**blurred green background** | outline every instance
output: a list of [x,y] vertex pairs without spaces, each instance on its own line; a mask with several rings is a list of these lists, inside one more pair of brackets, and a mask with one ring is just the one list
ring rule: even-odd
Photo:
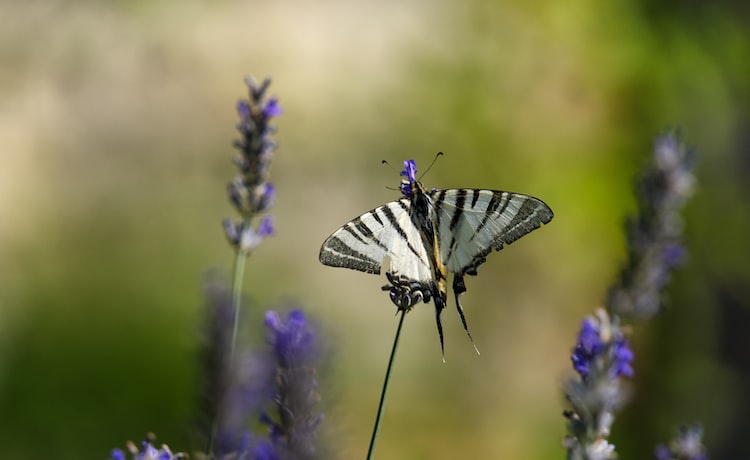
[[670,438],[677,423],[703,421],[712,458],[749,458],[750,366],[750,213],[748,208],[750,159],[750,10],[743,2],[553,1],[468,2],[412,0],[356,1],[1,1],[0,13],[0,458],[106,459],[111,448],[153,432],[175,450],[188,450],[199,378],[197,363],[205,273],[215,269],[228,275],[233,260],[219,222],[232,213],[224,188],[235,172],[232,163],[236,100],[246,94],[244,75],[271,76],[282,106],[272,177],[277,187],[277,235],[263,244],[250,260],[245,287],[251,302],[247,329],[260,335],[263,310],[295,301],[318,322],[332,354],[321,377],[324,440],[341,459],[364,458],[396,322],[393,305],[379,289],[385,279],[321,266],[317,260],[320,242],[345,221],[395,197],[401,160],[414,157],[423,168],[439,150],[447,153],[423,180],[426,186],[499,188],[542,197],[557,213],[552,223],[489,259],[463,299],[468,321],[482,354],[476,357],[451,306],[444,314],[447,364],[441,363],[432,305],[418,307],[408,316],[377,453],[381,459],[564,458],[560,442],[565,433],[560,386],[570,372],[569,354],[582,316],[600,305],[624,258],[622,220],[635,209],[630,184],[649,153],[654,135],[677,125],[700,154],[698,190],[685,215],[689,262],[673,279],[666,313],[633,329],[636,354],[633,401],[615,422],[612,438],[623,458],[649,458],[655,444]]

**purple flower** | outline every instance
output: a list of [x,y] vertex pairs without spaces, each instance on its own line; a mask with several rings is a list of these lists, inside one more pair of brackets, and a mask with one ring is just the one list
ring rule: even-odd
[[590,367],[594,358],[600,354],[604,347],[593,319],[587,318],[582,321],[581,329],[578,336],[578,341],[575,347],[571,358],[574,368],[582,377],[586,377],[590,372]]
[[416,181],[416,175],[417,169],[415,160],[412,159],[404,161],[404,170],[399,175],[406,177],[409,182],[413,182]]
[[258,227],[257,234],[261,237],[265,237],[273,235],[275,232],[274,223],[274,219],[270,216],[265,216],[261,221]]
[[631,364],[634,358],[634,354],[628,345],[628,340],[623,337],[617,337],[614,342],[612,355],[613,361],[613,365],[611,369],[615,376],[632,377],[634,373],[634,371]]
[[246,122],[250,117],[250,106],[248,102],[249,101],[241,100],[237,104],[237,111],[240,118],[242,122]]
[[400,190],[405,197],[409,198],[413,195],[412,188],[412,183],[416,181],[416,174],[417,170],[415,160],[404,160],[404,170],[399,174],[407,179],[403,179],[399,187]]
[[322,419],[322,415],[317,413],[315,409],[318,399],[315,365],[319,353],[319,349],[313,329],[301,310],[292,310],[284,321],[276,311],[267,311],[265,323],[268,331],[267,341],[272,347],[274,359],[276,363],[276,389],[273,398],[277,408],[277,417],[273,418],[268,414],[263,414],[261,421],[269,427],[269,438],[273,446],[288,452],[290,458],[316,458],[314,439],[315,430]]
[[665,264],[670,268],[675,268],[680,266],[683,262],[686,257],[687,251],[684,246],[678,243],[674,242],[663,247],[663,256]]
[[629,377],[633,375],[633,370],[631,366],[634,356],[628,345],[627,340],[616,323],[610,323],[608,318],[600,310],[598,318],[589,317],[583,320],[576,345],[571,356],[574,369],[584,380],[599,369],[606,370],[607,374],[612,377],[624,376]]
[[255,248],[259,246],[263,239],[274,234],[275,230],[273,223],[274,221],[271,216],[264,216],[261,220],[256,229],[244,222],[239,222],[235,223],[228,219],[224,219],[223,223],[225,231],[225,235],[230,244],[245,254],[251,253]]
[[628,219],[626,226],[628,253],[628,262],[621,272],[619,282],[611,287],[608,294],[607,307],[610,313],[644,319],[650,318],[661,309],[661,296],[669,281],[671,272],[685,259],[686,251],[680,243],[683,229],[681,211],[688,198],[692,195],[695,179],[693,173],[694,161],[692,152],[684,146],[677,134],[669,133],[656,139],[653,150],[652,161],[635,185],[638,207],[637,215]]
[[263,112],[266,117],[269,118],[275,117],[280,115],[284,112],[278,102],[278,99],[274,97],[269,99],[264,108]]
[[615,458],[614,446],[607,441],[614,415],[626,398],[627,394],[623,386],[622,377],[628,377],[633,375],[632,363],[634,356],[616,317],[611,319],[605,310],[599,309],[594,316],[587,317],[582,321],[576,344],[572,351],[571,360],[578,377],[572,378],[566,383],[565,390],[566,397],[572,408],[565,413],[568,420],[568,436],[565,442],[571,459],[597,459],[606,460]]
[[257,212],[262,212],[266,210],[271,207],[275,200],[276,191],[274,186],[271,182],[267,182],[256,187],[256,197],[254,201],[255,202],[254,206]]
[[292,310],[289,314],[286,322],[283,322],[277,313],[271,310],[266,313],[266,325],[270,332],[269,334],[268,341],[273,347],[274,354],[281,366],[288,367],[308,361],[311,353],[315,352],[313,340],[313,334],[302,311],[298,310]]

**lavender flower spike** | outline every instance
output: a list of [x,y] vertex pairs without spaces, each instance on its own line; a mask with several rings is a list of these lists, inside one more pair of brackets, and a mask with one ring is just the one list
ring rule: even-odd
[[315,430],[324,417],[314,410],[319,398],[315,373],[315,367],[319,354],[319,348],[314,331],[301,310],[293,310],[288,315],[285,322],[275,311],[268,311],[266,315],[266,325],[269,331],[267,340],[272,347],[276,367],[274,400],[277,407],[277,420],[272,419],[268,414],[260,419],[270,427],[270,445],[255,445],[259,450],[267,455],[272,446],[280,455],[276,457],[268,456],[262,458],[280,458],[311,459],[320,458],[314,443]]
[[582,460],[606,460],[615,458],[615,446],[607,442],[615,411],[625,402],[627,395],[621,378],[633,376],[632,363],[634,356],[628,345],[625,335],[616,318],[610,318],[605,310],[599,308],[595,315],[584,319],[571,358],[574,370],[578,373],[578,378],[572,378],[566,383],[565,394],[572,408],[565,413],[568,420],[568,435],[565,441],[569,459]]
[[237,112],[240,120],[237,129],[242,137],[233,144],[239,151],[234,161],[240,172],[227,186],[227,192],[231,202],[242,219],[236,223],[228,219],[224,220],[225,233],[230,244],[244,254],[249,254],[269,232],[262,230],[254,230],[250,223],[253,217],[268,210],[274,202],[275,189],[269,181],[270,161],[277,144],[271,139],[275,129],[270,123],[271,119],[280,115],[283,111],[277,98],[266,98],[266,92],[271,83],[269,78],[259,84],[249,77],[246,82],[249,88],[249,99],[238,101]]
[[629,254],[627,264],[621,273],[619,282],[611,288],[608,295],[607,308],[610,313],[647,320],[661,309],[661,293],[668,283],[671,271],[684,260],[686,251],[680,243],[682,228],[681,210],[694,189],[695,178],[693,174],[694,154],[684,146],[677,134],[668,133],[657,138],[654,145],[653,161],[636,183],[636,191],[639,211],[626,222],[627,245]]

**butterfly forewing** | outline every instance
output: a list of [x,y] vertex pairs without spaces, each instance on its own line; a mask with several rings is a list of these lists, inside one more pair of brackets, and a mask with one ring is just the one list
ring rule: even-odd
[[440,238],[442,262],[450,272],[460,274],[474,274],[478,266],[484,262],[487,255],[494,249],[499,249],[551,220],[553,215],[551,210],[541,201],[533,197],[501,191],[469,189],[434,190],[431,195],[436,212],[436,225]]
[[354,219],[333,233],[322,245],[319,258],[324,265],[348,268],[370,273],[380,274],[384,257],[390,257],[389,272],[411,279],[423,281],[432,278],[427,254],[421,239],[421,235],[413,223],[409,215],[410,204],[409,200],[403,199],[385,204]]

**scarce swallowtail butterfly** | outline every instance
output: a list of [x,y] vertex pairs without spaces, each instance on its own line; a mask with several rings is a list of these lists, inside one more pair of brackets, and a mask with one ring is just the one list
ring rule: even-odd
[[320,261],[327,266],[347,268],[380,275],[384,259],[388,257],[390,262],[386,269],[386,276],[390,284],[383,287],[399,310],[409,310],[416,304],[434,299],[437,327],[443,354],[444,346],[441,313],[447,302],[447,273],[453,273],[453,288],[457,310],[464,328],[473,345],[459,298],[466,290],[464,275],[476,275],[478,268],[492,251],[500,249],[553,219],[552,210],[541,200],[525,195],[502,191],[478,189],[455,189],[426,191],[416,177],[416,165],[414,160],[406,160],[401,175],[405,177],[399,186],[404,198],[385,204],[363,214],[344,225],[327,238],[322,245],[319,256]]

